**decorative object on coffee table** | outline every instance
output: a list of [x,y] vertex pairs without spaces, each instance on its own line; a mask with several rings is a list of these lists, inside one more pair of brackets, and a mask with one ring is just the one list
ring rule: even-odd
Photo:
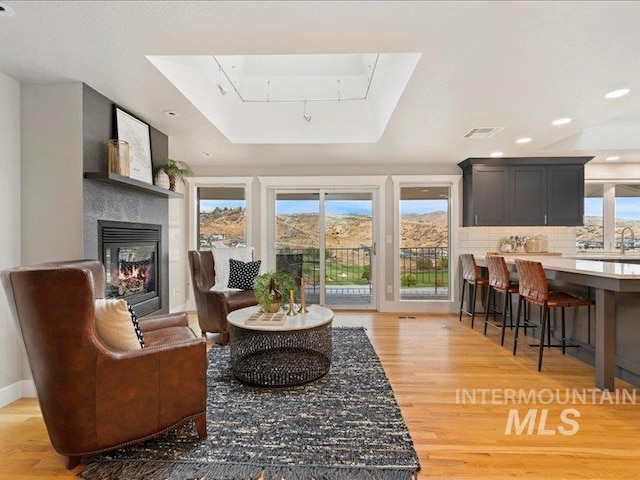
[[269,284],[269,292],[272,296],[272,302],[269,308],[268,313],[275,313],[279,311],[282,305],[282,293],[278,290],[275,278],[271,277]]
[[289,310],[287,311],[287,315],[290,316],[294,316],[297,314],[295,306],[295,294],[294,290],[290,290],[289,293]]
[[364,329],[334,328],[333,333],[333,354],[331,374],[303,388],[285,389],[260,389],[248,388],[234,379],[229,368],[229,348],[212,348],[209,352],[207,411],[207,420],[210,436],[204,441],[195,441],[189,425],[156,439],[97,457],[80,475],[88,480],[130,478],[150,480],[163,479],[182,480],[199,478],[214,479],[244,479],[267,478],[343,480],[347,479],[392,480],[409,480],[417,477],[420,465],[410,436],[388,380]]
[[[263,312],[270,312],[273,304],[278,302],[278,298],[281,304],[283,300],[281,292],[287,292],[295,288],[295,283],[292,276],[288,273],[281,270],[263,273],[255,278],[254,285],[254,293],[259,305]],[[275,284],[275,292],[271,288],[271,281],[273,280]],[[276,290],[279,296],[276,294]]]
[[183,161],[179,161],[168,158],[165,164],[158,169],[163,172],[168,176],[169,182],[169,190],[175,191],[176,185],[176,181],[179,180],[184,183],[188,177],[192,176],[193,172],[189,165]]
[[300,301],[300,305],[298,311],[298,313],[305,314],[303,313],[308,313],[309,310],[308,310],[306,305],[305,288],[306,283],[304,277],[301,277],[300,282],[300,291],[299,295]]

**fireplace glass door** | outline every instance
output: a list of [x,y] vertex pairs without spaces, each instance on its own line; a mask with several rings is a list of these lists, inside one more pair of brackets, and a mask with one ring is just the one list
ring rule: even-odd
[[104,259],[106,274],[106,289],[107,297],[129,299],[136,296],[139,302],[156,294],[156,273],[157,267],[156,263],[157,253],[155,244],[133,246],[129,245],[105,245]]
[[99,242],[102,261],[105,267],[106,283],[106,297],[111,298],[125,299],[134,309],[138,316],[144,316],[162,309],[161,292],[162,267],[160,263],[161,253],[161,225],[103,221],[99,222]]

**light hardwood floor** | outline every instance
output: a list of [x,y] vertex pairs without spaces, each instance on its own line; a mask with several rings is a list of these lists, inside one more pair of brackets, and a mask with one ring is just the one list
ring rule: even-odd
[[[569,356],[564,357],[557,351],[546,354],[543,373],[536,372],[536,354],[523,348],[515,358],[508,347],[500,347],[498,330],[490,329],[487,337],[483,336],[479,324],[473,332],[468,321],[459,324],[456,316],[433,316],[406,314],[415,318],[398,318],[402,315],[365,312],[337,312],[334,325],[364,326],[384,366],[418,452],[422,467],[419,478],[500,479],[517,477],[531,479],[640,479],[640,405],[628,403],[624,405],[561,405],[556,402],[549,405],[516,405],[492,404],[490,399],[474,404],[456,402],[456,389],[492,389],[500,394],[505,389],[543,390],[592,389],[594,384],[594,368]],[[73,478],[83,467],[66,472],[63,460],[51,448],[36,400],[22,399],[0,410],[0,480],[13,479]],[[506,435],[505,430],[510,409],[517,408],[521,418],[532,408],[548,409],[546,429],[572,426],[559,420],[563,409],[575,408],[580,415],[576,420],[580,429],[573,435],[540,435],[536,434]],[[630,385],[617,381],[616,388],[634,390]]]

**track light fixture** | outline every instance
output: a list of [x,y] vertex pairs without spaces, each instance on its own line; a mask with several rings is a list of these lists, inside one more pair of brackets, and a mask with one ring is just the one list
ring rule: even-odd
[[312,116],[311,115],[307,115],[306,110],[307,101],[305,98],[303,105],[303,117],[307,122],[311,122],[312,118]]
[[228,91],[222,84],[222,69],[219,65],[219,80],[217,84],[217,86],[219,90],[222,95],[226,95],[228,92]]

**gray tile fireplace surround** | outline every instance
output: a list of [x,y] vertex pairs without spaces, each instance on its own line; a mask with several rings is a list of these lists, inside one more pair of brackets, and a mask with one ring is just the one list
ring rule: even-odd
[[168,202],[166,198],[156,197],[140,192],[85,179],[83,191],[84,201],[84,258],[100,258],[98,240],[99,220],[153,224],[161,224],[161,245],[159,255],[161,308],[156,313],[168,313],[169,284],[168,267]]

